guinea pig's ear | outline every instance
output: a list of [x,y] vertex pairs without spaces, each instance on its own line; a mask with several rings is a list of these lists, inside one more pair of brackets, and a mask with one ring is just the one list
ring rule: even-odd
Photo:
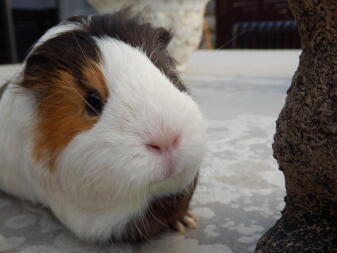
[[163,48],[167,48],[167,47],[171,40],[173,36],[171,32],[171,31],[168,30],[162,27],[158,27],[160,28],[155,28],[157,33],[158,33],[158,41],[162,46]]
[[28,89],[33,91],[37,94],[41,94],[48,86],[44,81],[48,81],[48,77],[52,76],[51,75],[48,70],[50,68],[46,68],[47,64],[47,58],[40,54],[36,54],[33,50],[33,53],[26,59],[26,63],[23,72],[23,79],[20,85]]
[[81,21],[86,20],[86,17],[81,15],[77,16],[74,16],[70,17],[65,21],[76,22],[83,22]]
[[66,22],[78,23],[83,25],[88,23],[91,17],[91,15],[87,16],[79,15],[80,16],[76,16],[68,17],[70,18],[66,19]]

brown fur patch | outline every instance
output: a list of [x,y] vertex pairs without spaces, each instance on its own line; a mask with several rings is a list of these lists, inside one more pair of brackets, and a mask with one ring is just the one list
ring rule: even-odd
[[82,73],[87,86],[90,88],[92,87],[92,88],[96,89],[104,101],[106,101],[108,97],[108,90],[106,86],[105,79],[102,72],[101,72],[99,68],[95,63],[90,63],[92,64],[88,64],[83,68]]
[[96,65],[92,64],[88,64],[82,71],[82,79],[78,81],[73,75],[65,71],[60,71],[48,80],[52,84],[45,95],[38,99],[37,112],[37,125],[35,130],[37,134],[33,149],[35,159],[44,162],[50,170],[53,170],[55,162],[59,154],[72,139],[79,133],[91,129],[98,119],[97,117],[90,117],[86,115],[84,98],[85,99],[87,91],[83,87],[81,88],[78,82],[82,83],[87,89],[94,89],[98,91],[104,102],[107,99],[108,93],[102,73]]

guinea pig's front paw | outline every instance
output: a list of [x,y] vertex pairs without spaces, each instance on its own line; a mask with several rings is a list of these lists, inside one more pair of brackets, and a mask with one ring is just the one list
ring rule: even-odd
[[189,209],[184,216],[176,221],[171,225],[173,229],[177,231],[177,232],[184,233],[186,232],[185,227],[189,228],[193,228],[193,229],[197,227],[197,218]]

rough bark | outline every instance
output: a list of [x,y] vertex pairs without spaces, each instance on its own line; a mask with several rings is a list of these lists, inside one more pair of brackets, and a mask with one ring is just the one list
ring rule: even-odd
[[299,24],[299,30],[303,49],[300,59],[300,64],[293,78],[284,107],[279,116],[273,147],[274,154],[285,177],[287,196],[285,200],[286,206],[279,221],[261,237],[256,248],[256,253],[292,252],[320,252],[324,253],[337,252],[337,0],[289,0],[289,4],[294,15]]

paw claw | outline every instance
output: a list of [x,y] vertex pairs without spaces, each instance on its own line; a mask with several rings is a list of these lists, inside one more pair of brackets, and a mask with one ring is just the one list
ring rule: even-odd
[[188,212],[187,210],[187,216],[189,217],[195,221],[199,220],[198,219],[198,217],[189,210]]
[[178,221],[177,221],[175,225],[175,229],[179,232],[185,234],[186,232],[185,227],[182,222]]
[[196,223],[197,218],[194,214],[189,211],[181,218],[182,219],[177,220],[175,224],[173,226],[174,229],[179,232],[184,234],[186,233],[186,229],[185,227],[189,228],[193,228],[193,229],[197,227],[197,221]]
[[197,224],[195,220],[189,216],[184,216],[183,219],[183,223],[189,227],[192,228],[196,228],[197,226]]

